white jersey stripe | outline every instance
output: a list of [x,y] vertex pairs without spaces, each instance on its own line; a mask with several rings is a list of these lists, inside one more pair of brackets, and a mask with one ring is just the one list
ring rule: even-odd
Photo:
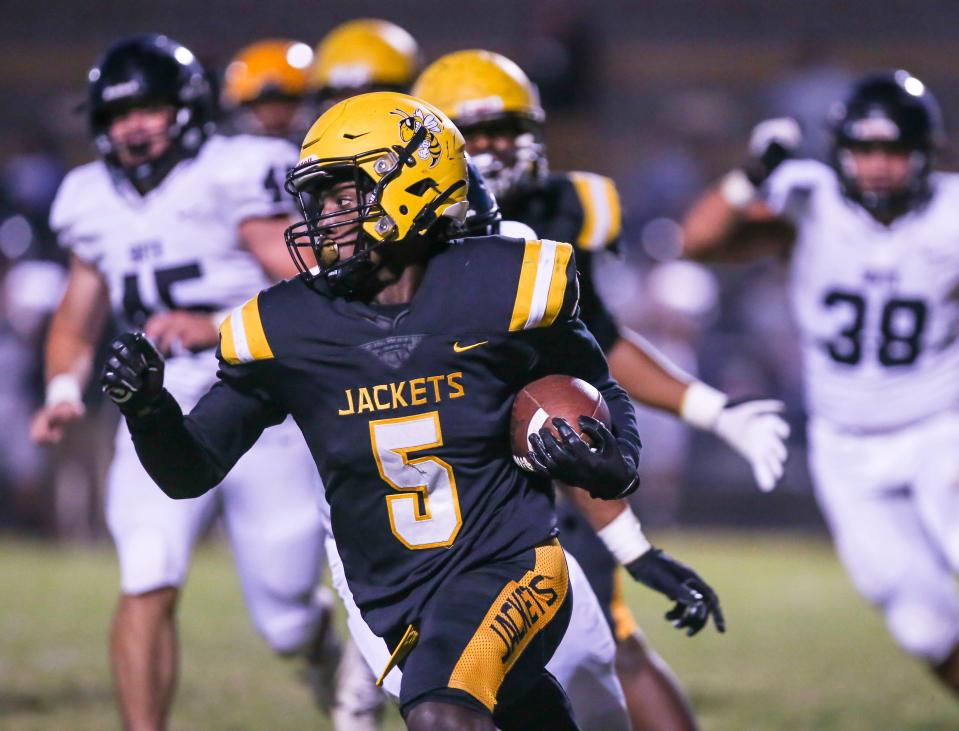
[[586,248],[593,250],[600,250],[604,248],[611,230],[611,214],[607,197],[606,184],[605,180],[599,176],[589,175],[586,180],[593,206],[594,223],[592,233]]
[[232,312],[230,317],[231,327],[238,360],[243,363],[253,362],[254,358],[250,350],[245,328],[243,321],[242,305],[235,308]]
[[524,329],[536,328],[542,320],[546,312],[550,285],[552,277],[557,243],[546,239],[542,240],[530,310]]

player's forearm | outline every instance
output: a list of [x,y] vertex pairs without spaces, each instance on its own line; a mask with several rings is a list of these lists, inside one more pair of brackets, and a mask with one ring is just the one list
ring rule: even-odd
[[52,318],[45,348],[45,377],[48,384],[59,377],[60,381],[72,380],[79,391],[83,390],[91,376],[95,346],[103,331],[109,312],[109,301],[105,285],[97,270],[75,258],[71,262],[70,274],[64,295]]
[[698,260],[707,260],[720,258],[732,248],[733,236],[742,219],[741,211],[736,207],[723,194],[720,183],[707,190],[692,206],[682,221],[682,237],[683,255],[688,258]]
[[592,497],[589,493],[584,490],[557,482],[565,498],[571,502],[594,530],[598,532],[608,525],[625,510],[629,510],[629,506],[625,499],[604,500]]
[[45,353],[45,377],[47,382],[60,375],[71,375],[83,388],[89,380],[91,375],[94,348],[92,343],[86,338],[71,332],[58,331],[56,322],[53,322]]
[[711,432],[728,399],[725,394],[697,380],[683,371],[641,336],[626,329],[621,329],[621,339],[608,355],[611,374],[633,399],[645,405],[671,413],[697,428]]
[[79,403],[82,399],[82,394],[91,377],[94,353],[94,344],[89,334],[78,329],[75,324],[67,314],[58,310],[52,321],[46,345],[44,365],[47,390],[45,401],[49,405],[64,402]]
[[594,498],[584,491],[563,485],[563,496],[572,503],[597,534],[617,560],[624,565],[628,564],[643,555],[652,546],[642,532],[639,522],[626,499],[612,500],[603,500]]
[[254,218],[245,220],[240,224],[239,233],[244,245],[253,255],[265,273],[274,281],[280,281],[296,275],[298,271],[284,243],[284,231],[289,221],[284,215],[270,218]]
[[621,327],[620,338],[607,355],[611,375],[633,399],[647,406],[679,415],[684,395],[692,379],[641,336]]
[[144,417],[126,417],[135,448],[142,465],[157,485],[171,498],[181,499],[198,497],[219,484],[227,472],[188,424],[177,401],[165,390],[157,408]]

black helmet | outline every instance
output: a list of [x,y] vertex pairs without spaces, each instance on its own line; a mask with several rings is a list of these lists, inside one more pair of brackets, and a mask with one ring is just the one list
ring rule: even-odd
[[[145,34],[124,39],[113,45],[89,72],[89,95],[88,110],[91,129],[98,151],[110,165],[126,174],[138,187],[149,188],[156,185],[178,160],[194,155],[213,128],[215,98],[205,70],[187,48],[163,35]],[[172,145],[160,158],[137,166],[133,169],[122,169],[108,133],[110,123],[117,115],[134,108],[160,104],[172,106],[175,110],[174,120],[168,130]]]
[[[932,94],[920,80],[903,70],[868,75],[856,82],[846,100],[835,105],[829,115],[829,125],[834,138],[833,161],[846,195],[862,205],[875,215],[898,215],[927,199],[929,194],[929,178],[936,150],[943,145],[945,134],[939,106]],[[912,177],[905,189],[887,194],[865,193],[859,189],[845,151],[854,146],[886,145],[912,153],[914,169]]]

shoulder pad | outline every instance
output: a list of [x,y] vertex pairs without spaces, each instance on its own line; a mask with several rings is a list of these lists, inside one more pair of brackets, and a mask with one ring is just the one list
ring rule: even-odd
[[573,186],[582,210],[583,221],[575,242],[577,248],[595,251],[613,246],[618,239],[621,231],[621,204],[615,184],[610,178],[596,174],[585,172],[569,172],[568,177]]
[[49,223],[53,230],[57,231],[74,223],[84,216],[94,215],[100,206],[104,192],[110,185],[109,173],[101,162],[97,161],[75,168],[68,172],[61,182],[51,206]]
[[562,312],[574,312],[578,301],[578,288],[571,244],[545,240],[526,240],[516,289],[509,327],[510,332],[551,326]]
[[60,246],[70,251],[84,261],[94,263],[102,257],[101,237],[93,232],[100,229],[96,224],[101,220],[104,197],[115,195],[109,173],[102,162],[96,161],[71,170],[62,181],[51,206],[49,218],[50,227],[56,235]]
[[256,361],[273,359],[274,355],[266,336],[261,317],[259,306],[260,292],[242,305],[235,308],[220,326],[220,356],[222,360],[234,365]]
[[205,156],[201,162],[207,167],[220,192],[221,198],[233,223],[237,224],[248,218],[268,217],[292,214],[295,210],[295,200],[284,191],[285,176],[289,168],[295,165],[298,153],[292,144],[283,139],[242,135],[227,137],[216,135],[204,145]]

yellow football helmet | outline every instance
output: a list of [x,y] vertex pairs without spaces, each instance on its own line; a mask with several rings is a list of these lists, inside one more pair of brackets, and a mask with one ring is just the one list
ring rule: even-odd
[[509,151],[471,148],[472,159],[496,198],[506,199],[542,180],[547,172],[543,128],[545,116],[536,87],[518,65],[504,56],[488,51],[475,49],[451,53],[441,57],[427,67],[415,82],[412,93],[437,105],[457,124],[468,140],[478,139],[479,135],[505,135],[514,141]]
[[411,93],[432,102],[441,109],[460,127],[512,118],[523,120],[533,124],[540,124],[546,119],[536,87],[518,65],[500,54],[483,50],[465,50],[444,55],[428,66],[415,82]]
[[226,68],[224,80],[223,99],[226,106],[236,106],[258,101],[267,98],[300,99],[306,91],[313,57],[313,50],[303,42],[281,39],[271,39],[257,42],[240,50]]
[[326,35],[316,47],[315,60],[311,73],[310,87],[324,97],[344,96],[368,91],[383,90],[407,91],[417,71],[419,54],[417,43],[406,30],[388,21],[373,19],[358,19],[341,24]]
[[[406,242],[425,236],[441,218],[454,225],[461,225],[467,213],[467,169],[464,138],[443,112],[421,99],[395,92],[375,92],[351,97],[333,106],[314,122],[302,144],[299,163],[287,174],[286,189],[298,199],[304,219],[286,230],[286,242],[298,268],[308,279],[312,276],[300,248],[310,247],[326,280],[341,294],[354,294],[374,267],[369,254],[381,246]],[[324,209],[329,190],[343,182],[352,182],[356,195],[356,207]],[[356,229],[357,236],[352,255],[343,261],[341,256],[338,230]]]

